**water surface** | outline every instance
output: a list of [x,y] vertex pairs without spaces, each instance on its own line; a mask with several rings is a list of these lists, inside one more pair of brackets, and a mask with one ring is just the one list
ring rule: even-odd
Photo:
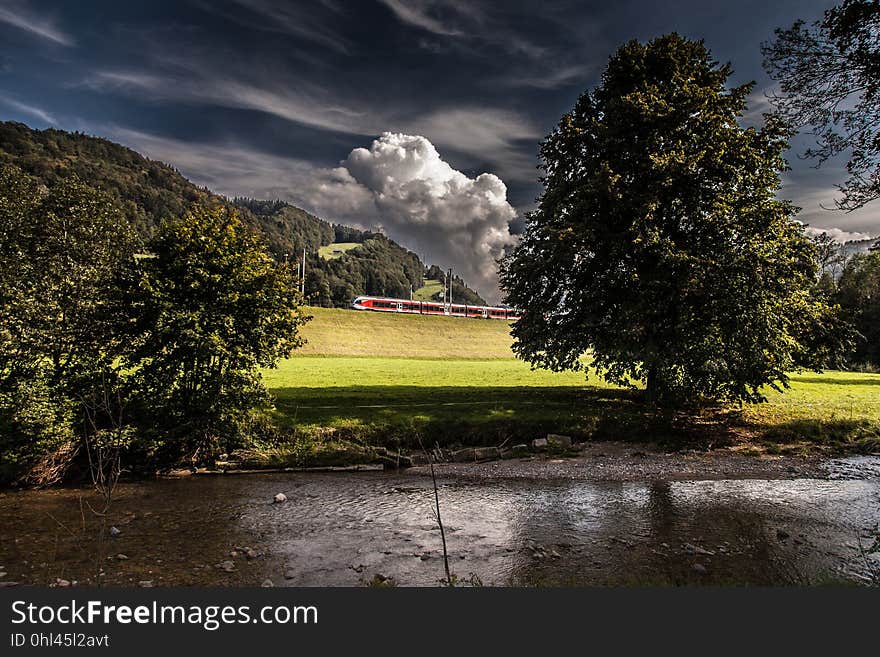
[[[440,499],[452,571],[459,577],[490,585],[805,584],[866,580],[872,565],[861,552],[871,544],[880,524],[880,458],[864,457],[830,462],[828,479],[609,482],[518,479],[494,480],[440,477]],[[95,498],[86,488],[0,493],[0,581],[47,585],[62,579],[81,583],[177,585],[258,585],[268,579],[275,585],[359,585],[379,573],[403,585],[435,585],[444,575],[440,536],[433,511],[431,478],[417,473],[304,473],[195,477],[120,484],[108,524],[119,528],[119,535],[96,540],[102,524],[86,504]],[[278,491],[287,494],[288,503],[271,504]]]

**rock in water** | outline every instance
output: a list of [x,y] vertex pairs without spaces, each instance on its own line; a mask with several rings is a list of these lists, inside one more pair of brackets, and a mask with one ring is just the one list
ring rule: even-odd
[[451,457],[454,462],[470,462],[476,460],[475,452],[474,448],[463,448],[452,453]]
[[549,446],[557,448],[570,448],[572,445],[572,440],[569,436],[553,434],[548,434],[546,437],[546,441]]
[[274,583],[269,579],[267,579],[262,582],[261,586],[266,588],[273,587],[274,587]]
[[274,503],[278,504],[283,503],[287,501],[287,496],[283,493],[279,493],[274,496]]
[[112,537],[118,537],[122,532],[117,527],[113,526],[111,526],[109,530],[109,535]]

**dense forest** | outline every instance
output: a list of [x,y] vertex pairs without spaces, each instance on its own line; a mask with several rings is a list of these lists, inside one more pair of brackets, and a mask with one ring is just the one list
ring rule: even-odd
[[[51,189],[73,175],[111,197],[130,220],[141,243],[145,245],[165,218],[182,216],[194,203],[213,204],[236,209],[243,223],[261,233],[273,258],[299,263],[306,251],[306,297],[312,305],[346,307],[358,294],[381,295],[408,298],[411,291],[419,288],[430,275],[426,266],[417,256],[383,235],[343,225],[334,225],[281,200],[229,199],[197,186],[169,165],[148,159],[128,148],[105,139],[53,129],[35,130],[21,123],[0,122],[0,165],[13,165]],[[355,242],[362,245],[335,259],[323,259],[317,249],[335,242]],[[454,300],[482,305],[485,301],[456,276],[453,289]]]

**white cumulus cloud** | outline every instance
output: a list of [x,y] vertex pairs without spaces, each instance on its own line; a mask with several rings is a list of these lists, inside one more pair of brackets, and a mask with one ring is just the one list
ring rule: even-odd
[[507,199],[507,187],[499,177],[491,173],[484,173],[472,178],[455,169],[443,160],[432,143],[422,136],[385,132],[368,148],[355,148],[338,168],[326,173],[307,198],[308,203],[326,216],[366,225],[381,223],[389,236],[425,257],[429,262],[451,267],[467,282],[493,303],[499,301],[497,261],[516,240],[510,231],[510,224],[516,217],[516,212]]
[[874,235],[867,233],[846,231],[839,228],[823,228],[808,226],[804,230],[810,235],[814,235],[825,234],[837,242],[842,244],[847,242],[865,240],[874,238]]

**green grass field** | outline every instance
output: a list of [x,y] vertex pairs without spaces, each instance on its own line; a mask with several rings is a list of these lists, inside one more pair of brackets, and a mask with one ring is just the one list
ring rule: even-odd
[[424,286],[413,292],[413,297],[415,300],[426,301],[432,300],[433,295],[443,290],[443,284],[440,280],[432,279],[428,279],[424,281]]
[[337,309],[309,308],[308,313],[314,317],[303,330],[308,343],[297,352],[296,359],[306,356],[321,356],[340,357],[361,356],[430,359],[511,359],[509,324],[498,320],[479,320],[451,317],[410,315]]
[[416,431],[429,443],[495,444],[527,441],[548,432],[566,433],[577,438],[655,440],[674,443],[739,445],[744,448],[777,451],[801,449],[806,445],[869,450],[880,450],[880,375],[839,372],[794,374],[791,389],[782,394],[768,390],[768,404],[705,411],[698,417],[658,417],[644,410],[635,391],[622,390],[582,373],[534,371],[512,356],[508,324],[504,322],[441,317],[425,317],[312,308],[313,320],[304,330],[309,342],[297,355],[264,374],[266,383],[277,399],[276,419],[285,430],[307,435],[329,435],[374,444],[414,446]]
[[347,252],[360,246],[360,243],[334,243],[329,245],[320,247],[318,252],[321,257],[327,260],[335,259],[343,256]]

